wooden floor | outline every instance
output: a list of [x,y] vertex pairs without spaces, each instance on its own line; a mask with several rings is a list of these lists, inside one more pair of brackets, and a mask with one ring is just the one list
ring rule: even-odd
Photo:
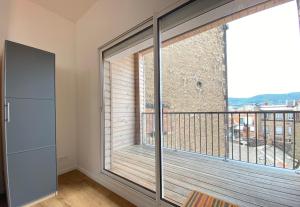
[[49,199],[37,204],[33,207],[133,207],[134,205],[130,203],[126,200],[120,197],[92,180],[78,171],[72,171],[72,172],[59,176],[58,196]]
[[[192,190],[200,191],[242,206],[281,207],[283,206],[300,207],[300,176],[294,172],[289,170],[285,170],[251,164],[242,163],[235,161],[230,161],[226,162],[221,159],[218,159],[193,153],[165,150],[163,154],[164,156],[163,162],[164,186],[164,197],[173,202],[179,205],[183,202],[187,195]],[[155,191],[154,166],[154,151],[153,147],[138,145],[124,148],[113,153],[113,158],[112,171],[118,174],[150,189]]]

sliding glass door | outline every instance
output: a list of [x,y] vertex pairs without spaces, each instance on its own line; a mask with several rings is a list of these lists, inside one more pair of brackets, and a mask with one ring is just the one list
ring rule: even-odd
[[[161,67],[162,107],[162,134],[161,138],[162,150],[162,198],[172,203],[181,205],[193,190],[216,196],[215,190],[219,188],[217,181],[213,181],[212,176],[208,173],[214,171],[213,166],[221,160],[213,158],[224,158],[226,153],[225,126],[228,116],[222,112],[227,111],[226,62],[226,25],[215,23],[204,26],[203,15],[208,11],[223,5],[230,1],[195,1],[159,19],[159,29],[161,40]],[[210,179],[215,185],[208,183]],[[211,156],[212,158],[204,157],[204,155]]]
[[154,76],[152,38],[153,32],[151,25],[129,36],[122,41],[102,51],[104,84],[103,92],[104,96],[104,133],[104,170],[112,174],[120,177],[132,184],[133,183],[144,189],[155,192],[155,158],[154,154],[155,142],[155,136],[154,97],[153,80]]
[[102,169],[103,173],[151,197],[160,203],[180,206],[192,196],[199,203],[208,204],[236,204],[242,206],[298,206],[300,199],[300,184],[298,175],[300,163],[300,85],[296,74],[300,66],[298,55],[300,51],[299,24],[299,14],[296,0],[195,0],[186,1],[157,15],[153,19],[138,26],[100,48],[102,88]]
[[[237,1],[204,1],[192,1],[158,18],[158,27],[159,47],[157,58],[160,74],[158,81],[160,88],[160,116],[161,126],[160,135],[161,199],[180,206],[193,194],[199,197],[198,202],[209,206],[218,199],[242,206],[260,205],[265,206],[297,206],[298,199],[286,191],[282,194],[282,186],[277,181],[277,173],[288,174],[288,179],[296,179],[293,170],[297,170],[298,156],[297,144],[300,135],[297,129],[299,110],[297,93],[300,89],[300,82],[290,76],[296,73],[300,65],[297,57],[300,51],[299,25],[296,1],[268,1],[226,14],[226,11],[232,11],[238,5],[241,9],[245,4]],[[270,182],[278,187],[270,189]],[[289,189],[296,186],[285,186]],[[281,199],[289,197],[289,201]]]

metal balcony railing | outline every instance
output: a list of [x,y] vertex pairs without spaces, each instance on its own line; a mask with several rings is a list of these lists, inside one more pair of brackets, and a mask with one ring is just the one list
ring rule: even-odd
[[[224,160],[235,160],[281,168],[294,169],[299,168],[300,148],[300,111],[270,111],[266,112],[256,111],[240,111],[236,112],[163,112],[163,129],[162,144],[164,148],[168,148],[172,150],[178,150],[202,154],[211,156],[224,158]],[[155,145],[155,114],[151,112],[141,113],[141,142],[145,145]]]

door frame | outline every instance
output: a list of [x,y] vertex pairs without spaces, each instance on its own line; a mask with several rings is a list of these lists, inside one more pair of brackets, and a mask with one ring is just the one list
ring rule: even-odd
[[[167,8],[158,12],[154,13],[154,16],[142,22],[126,32],[116,37],[98,48],[99,62],[99,80],[100,102],[99,108],[100,120],[100,174],[113,179],[127,186],[132,189],[141,193],[155,200],[156,200],[157,206],[178,206],[163,198],[163,184],[162,179],[163,175],[162,166],[162,145],[161,138],[163,134],[162,131],[162,106],[161,102],[162,98],[161,75],[161,53],[160,49],[161,37],[159,29],[159,20],[163,17],[193,1],[194,0],[180,0]],[[150,26],[153,26],[154,67],[154,74],[155,118],[155,125],[156,129],[155,134],[156,139],[155,144],[155,164],[156,186],[156,192],[147,189],[129,180],[111,172],[105,169],[104,165],[105,161],[105,130],[104,126],[105,120],[104,113],[105,115],[104,84],[104,61],[102,53],[106,50],[134,35]],[[232,1],[214,9],[206,12],[197,17],[197,27],[199,27],[230,15],[240,11],[268,1],[270,0],[232,0]],[[196,27],[192,24],[190,25],[186,25],[181,29],[186,29]],[[179,32],[174,29],[174,33]],[[297,0],[298,4],[299,7],[299,0]]]
[[142,22],[128,31],[113,39],[102,46],[98,48],[99,62],[99,72],[100,94],[100,107],[99,105],[101,121],[100,122],[100,133],[101,137],[100,142],[100,149],[101,154],[100,159],[100,173],[126,185],[131,188],[140,192],[148,196],[153,199],[155,199],[155,191],[151,191],[151,190],[128,179],[114,173],[106,169],[105,168],[105,101],[104,97],[105,89],[104,85],[105,85],[104,71],[105,73],[103,52],[112,47],[120,43],[138,33],[152,26],[153,19],[152,17]]

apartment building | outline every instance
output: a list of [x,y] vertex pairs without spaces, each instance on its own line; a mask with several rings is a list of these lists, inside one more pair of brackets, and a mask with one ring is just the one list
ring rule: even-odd
[[[300,139],[299,134],[300,130],[299,109],[299,102],[294,100],[292,103],[288,103],[284,105],[263,105],[258,107],[258,111],[265,112],[259,116],[257,124],[258,126],[258,137],[261,141],[265,139],[267,143],[277,147],[284,151],[292,157],[295,152],[295,159],[300,161],[299,148],[293,144],[299,142]],[[296,164],[299,165],[299,163]]]

